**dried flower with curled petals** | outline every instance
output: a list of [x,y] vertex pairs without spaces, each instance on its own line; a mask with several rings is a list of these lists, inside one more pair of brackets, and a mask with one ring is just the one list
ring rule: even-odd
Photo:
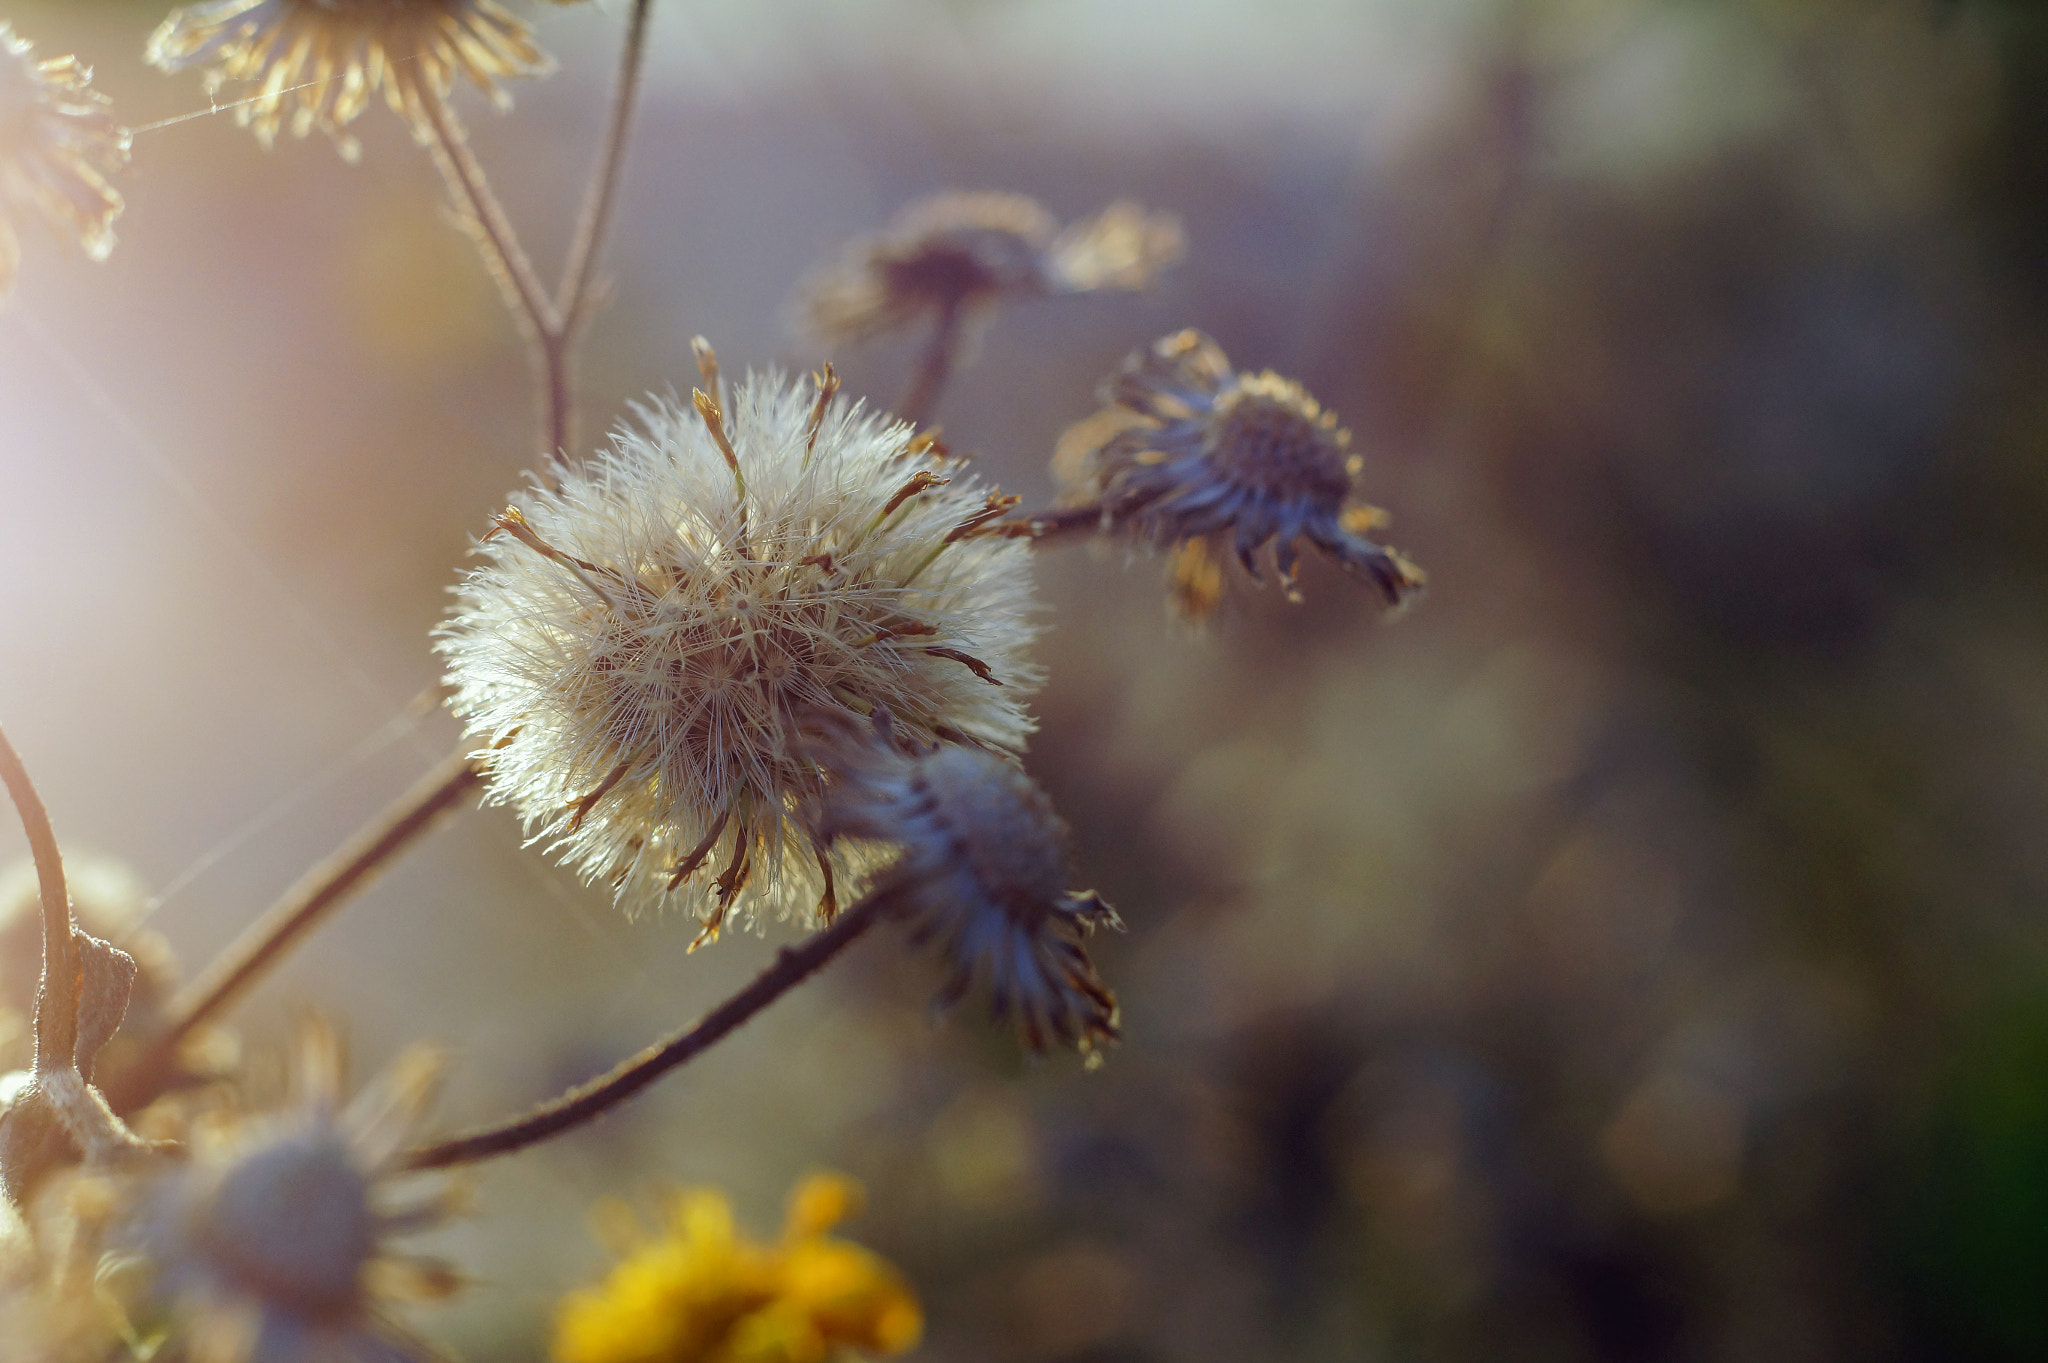
[[1300,540],[1306,540],[1348,572],[1371,581],[1393,606],[1407,602],[1423,585],[1423,572],[1399,553],[1367,540],[1362,533],[1385,520],[1382,512],[1351,500],[1361,461],[1350,451],[1350,437],[1300,384],[1270,372],[1235,373],[1217,343],[1198,331],[1186,330],[1132,355],[1101,391],[1109,407],[1070,430],[1055,461],[1063,505],[1078,511],[1098,510],[1102,526],[1170,552],[1174,600],[1184,612],[1199,617],[1212,608],[1222,588],[1217,560],[1229,549],[1256,580],[1259,553],[1269,542],[1282,587],[1293,601]]
[[212,0],[173,11],[150,37],[145,57],[169,73],[205,66],[208,95],[219,95],[230,82],[252,82],[251,97],[235,105],[235,117],[269,147],[282,127],[303,138],[316,126],[333,138],[345,157],[353,159],[360,148],[346,130],[380,89],[391,109],[407,119],[422,142],[430,136],[423,101],[448,95],[458,74],[465,76],[502,109],[511,103],[499,79],[546,76],[555,66],[524,22],[492,0]]
[[1177,220],[1122,200],[1062,231],[1048,211],[1029,197],[1009,193],[956,191],[935,195],[904,208],[884,232],[851,243],[838,262],[817,274],[804,289],[801,305],[807,329],[829,344],[856,341],[933,316],[964,312],[971,323],[982,323],[1002,299],[1145,288],[1184,253],[1184,238]]
[[184,1355],[198,1363],[396,1363],[440,1357],[389,1316],[393,1304],[444,1298],[459,1284],[449,1267],[390,1249],[389,1238],[433,1226],[452,1209],[447,1190],[405,1193],[399,1164],[434,1089],[441,1064],[430,1051],[414,1049],[342,1107],[343,1060],[333,1032],[311,1023],[301,1030],[292,1075],[297,1103],[274,1117],[255,1116],[202,1136],[189,1159],[170,1161],[146,1178],[130,1248],[152,1266],[152,1287],[138,1310],[186,1341]]
[[8,23],[0,20],[0,299],[11,291],[19,263],[19,242],[7,210],[32,208],[56,228],[71,235],[93,260],[104,259],[115,243],[111,225],[124,203],[108,180],[128,159],[129,135],[113,118],[105,97],[89,88],[91,73],[74,55],[38,61],[31,58],[32,45],[16,36]]
[[1092,891],[1068,891],[1065,828],[1042,790],[1014,763],[984,751],[949,745],[916,751],[885,720],[880,743],[846,743],[826,758],[838,780],[823,801],[818,830],[827,841],[847,836],[901,848],[899,859],[879,877],[872,892],[888,897],[893,911],[910,919],[917,942],[938,941],[952,968],[940,1006],[956,1005],[980,978],[988,980],[997,1019],[1012,1018],[1030,1049],[1043,1050],[1054,1037],[1087,1052],[1118,1037],[1117,1004],[1088,957],[1082,941],[1097,926],[1121,927],[1117,914]]
[[625,1207],[607,1207],[602,1219],[622,1260],[600,1286],[566,1295],[558,1308],[552,1355],[556,1363],[823,1363],[847,1350],[880,1355],[900,1354],[915,1345],[922,1332],[922,1310],[901,1275],[879,1255],[826,1233],[857,1209],[862,1190],[850,1178],[813,1174],[792,1192],[780,1243],[756,1244],[737,1232],[728,1200],[715,1190],[688,1190],[672,1196],[667,1228],[648,1238]]
[[638,409],[640,428],[617,431],[610,450],[514,503],[478,548],[486,562],[458,587],[459,609],[438,633],[456,711],[484,744],[490,793],[520,810],[530,835],[635,906],[685,892],[710,937],[728,918],[831,916],[835,889],[857,888],[873,856],[815,845],[797,811],[823,787],[808,750],[818,726],[885,708],[916,738],[1018,748],[1031,727],[1022,704],[1041,676],[1025,655],[1036,629],[1028,546],[981,530],[1011,505],[906,426],[837,399],[830,372],[817,390],[772,375],[741,383],[729,406],[701,392],[694,411],[660,403]]

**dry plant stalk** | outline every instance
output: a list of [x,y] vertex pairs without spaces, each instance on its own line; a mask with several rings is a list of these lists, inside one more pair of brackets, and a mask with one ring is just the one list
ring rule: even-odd
[[[90,1249],[151,1266],[138,1306],[187,1332],[189,1357],[255,1363],[319,1354],[423,1358],[431,1351],[387,1317],[388,1300],[452,1292],[455,1274],[388,1249],[387,1239],[445,1216],[445,1198],[388,1210],[386,1185],[401,1175],[506,1156],[581,1127],[718,1043],[888,918],[946,958],[946,1007],[981,984],[1032,1051],[1063,1042],[1094,1062],[1120,1036],[1118,1003],[1086,951],[1093,929],[1122,924],[1095,893],[1069,890],[1064,826],[1020,764],[1038,671],[1030,561],[1039,546],[1101,532],[1169,553],[1171,598],[1189,615],[1215,607],[1227,551],[1255,577],[1268,557],[1290,599],[1302,541],[1401,604],[1423,581],[1407,559],[1362,537],[1379,516],[1352,499],[1359,463],[1336,420],[1291,379],[1235,372],[1212,340],[1186,330],[1134,355],[1056,461],[1064,492],[1053,508],[1024,515],[926,426],[947,386],[1003,303],[1151,286],[1186,250],[1178,220],[1122,201],[1066,227],[1022,195],[952,192],[916,203],[805,284],[803,310],[813,331],[836,344],[921,325],[926,339],[894,417],[851,400],[828,362],[808,385],[771,373],[731,383],[701,337],[692,402],[649,403],[592,459],[574,458],[578,348],[606,292],[600,274],[646,56],[652,0],[631,3],[607,122],[559,277],[543,281],[449,101],[459,75],[503,105],[500,81],[553,69],[525,24],[491,0],[215,0],[175,11],[150,38],[149,59],[166,70],[205,69],[208,92],[253,80],[258,93],[229,107],[264,143],[320,128],[353,157],[351,125],[379,91],[424,145],[527,344],[536,384],[538,485],[495,516],[437,642],[469,741],[306,875],[186,988],[126,1065],[93,1088],[93,1060],[120,1022],[135,964],[75,927],[51,822],[17,753],[0,732],[0,772],[26,829],[40,883],[43,959],[33,1072],[0,1115],[0,1179],[16,1204],[72,1165],[104,1183],[97,1217],[74,1216],[72,1278]],[[196,1153],[138,1139],[116,1112],[145,1122],[181,1076],[180,1051],[386,866],[479,790],[518,809],[531,838],[633,907],[682,898],[707,943],[724,927],[793,917],[816,929],[704,1018],[533,1110],[438,1141],[418,1136],[438,1061],[415,1052],[346,1104],[338,1040],[316,1026],[301,1034],[294,1105],[240,1118],[228,1142]],[[129,145],[70,57],[32,67],[0,24],[0,118],[22,104],[28,141],[0,144],[0,190],[64,222],[99,253],[121,200],[105,180]],[[868,1293],[860,1325],[801,1316],[817,1341],[897,1351],[914,1341],[921,1317],[892,1273],[821,1239],[849,1196],[819,1184],[793,1207],[789,1252],[826,1253]],[[592,1294],[557,1356],[606,1363],[607,1313],[634,1309]],[[13,229],[0,218],[0,294],[15,264]],[[733,1320],[776,1299],[753,1287]]]

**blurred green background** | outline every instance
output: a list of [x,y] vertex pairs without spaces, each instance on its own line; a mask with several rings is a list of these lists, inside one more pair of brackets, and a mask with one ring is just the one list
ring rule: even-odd
[[[540,1358],[552,1298],[605,1262],[583,1225],[591,1201],[672,1180],[723,1184],[762,1231],[803,1169],[846,1169],[873,1194],[855,1234],[904,1265],[930,1310],[927,1361],[2026,1359],[2048,1357],[2048,5],[1927,0],[664,0],[610,268],[618,287],[585,361],[587,438],[638,394],[691,382],[690,336],[710,335],[729,369],[817,363],[787,305],[799,277],[908,199],[946,187],[1019,189],[1071,218],[1124,194],[1183,215],[1191,256],[1154,294],[1023,305],[1005,314],[943,404],[946,434],[1006,487],[1042,501],[1051,444],[1125,352],[1186,324],[1209,330],[1240,365],[1298,376],[1352,428],[1395,542],[1432,573],[1421,607],[1387,624],[1364,588],[1312,564],[1305,606],[1239,589],[1204,640],[1167,620],[1154,564],[1079,547],[1042,556],[1050,683],[1030,764],[1075,827],[1077,870],[1130,924],[1098,957],[1123,998],[1128,1041],[1101,1070],[1029,1064],[974,1012],[931,1025],[934,967],[882,939],[629,1109],[548,1150],[483,1172],[476,1216],[440,1237],[476,1285],[424,1326],[479,1360]],[[186,971],[453,743],[426,644],[469,541],[522,476],[530,435],[524,360],[495,296],[398,121],[373,109],[356,167],[317,139],[264,152],[225,116],[140,133],[115,256],[93,267],[30,224],[21,286],[0,319],[0,711],[68,839],[134,866]],[[346,1018],[364,1071],[416,1036],[442,1040],[457,1061],[441,1119],[467,1125],[584,1076],[705,1007],[763,963],[781,932],[686,956],[684,924],[631,921],[526,850],[505,810],[467,813],[304,949],[237,1016],[255,1050],[309,1004]],[[501,118],[463,96],[479,152],[543,262],[558,258],[597,136],[623,5],[613,1],[533,13],[562,69]],[[76,51],[136,127],[206,108],[198,81],[148,71],[139,54],[164,5],[13,2],[3,14],[47,56]],[[915,353],[911,338],[836,357],[851,390],[890,402]]]

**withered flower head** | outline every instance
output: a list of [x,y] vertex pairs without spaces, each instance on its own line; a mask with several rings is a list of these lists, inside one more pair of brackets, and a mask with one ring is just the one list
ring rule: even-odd
[[128,161],[129,135],[113,118],[106,98],[89,88],[91,72],[73,56],[34,61],[31,44],[14,35],[9,24],[0,20],[0,299],[11,290],[19,263],[19,243],[7,210],[31,207],[57,229],[70,235],[95,260],[104,259],[115,243],[111,224],[124,203],[107,179]]
[[431,1052],[415,1049],[342,1107],[343,1064],[338,1041],[324,1026],[303,1027],[292,1072],[297,1104],[273,1118],[254,1117],[200,1141],[194,1155],[154,1174],[142,1201],[135,1248],[154,1267],[156,1300],[168,1308],[193,1363],[396,1363],[438,1356],[389,1318],[388,1304],[443,1298],[458,1285],[447,1266],[391,1250],[389,1238],[433,1225],[450,1210],[446,1191],[406,1197],[398,1186],[400,1159],[434,1090],[440,1062]]
[[1229,548],[1254,578],[1260,577],[1259,552],[1270,541],[1277,573],[1290,600],[1300,599],[1294,580],[1300,541],[1305,539],[1348,572],[1371,581],[1393,606],[1403,604],[1421,588],[1425,575],[1403,556],[1365,538],[1363,532],[1382,522],[1384,514],[1352,500],[1361,461],[1350,449],[1350,434],[1298,383],[1270,372],[1234,373],[1221,347],[1201,332],[1187,329],[1132,355],[1103,388],[1101,398],[1111,406],[1071,430],[1054,462],[1065,506],[1099,509],[1105,527],[1171,552],[1174,590],[1181,609],[1198,617],[1213,605],[1222,583],[1214,552]]
[[917,751],[885,721],[879,742],[845,743],[827,759],[838,779],[823,802],[819,834],[829,840],[848,837],[900,847],[900,856],[877,881],[873,892],[890,897],[893,910],[911,920],[916,942],[938,941],[952,969],[940,1006],[956,1005],[979,979],[988,982],[997,1019],[1012,1018],[1028,1047],[1037,1052],[1055,1038],[1087,1052],[1118,1037],[1117,1003],[1096,972],[1082,942],[1096,926],[1121,926],[1113,910],[1092,891],[1069,891],[1064,826],[1042,790],[1013,762],[985,751],[951,744]]
[[684,892],[712,936],[726,919],[826,915],[869,866],[856,850],[816,847],[796,811],[822,787],[807,748],[816,725],[886,707],[916,737],[1019,747],[1031,727],[1022,704],[1040,679],[1026,652],[1036,630],[1028,547],[982,530],[1011,505],[906,426],[837,398],[830,372],[818,390],[771,375],[741,383],[729,405],[699,392],[694,410],[661,403],[639,409],[640,429],[619,429],[609,451],[562,475],[559,488],[521,495],[477,549],[486,562],[458,587],[459,608],[438,633],[457,712],[486,751],[491,794],[519,809],[530,835],[635,906]]
[[169,73],[204,66],[207,93],[218,96],[232,82],[250,82],[249,98],[235,107],[235,117],[269,147],[282,127],[301,138],[318,126],[353,160],[360,147],[346,131],[378,90],[424,141],[429,133],[422,100],[447,96],[457,75],[464,75],[502,109],[511,103],[499,79],[547,75],[555,66],[525,23],[493,0],[212,0],[174,10],[151,35],[145,57]]
[[920,200],[901,211],[884,232],[853,242],[837,263],[815,275],[803,292],[802,309],[807,328],[828,344],[855,341],[946,312],[964,312],[979,321],[1002,299],[1145,287],[1183,255],[1184,243],[1178,220],[1122,200],[1061,232],[1051,213],[1029,197],[1008,193],[955,191]]

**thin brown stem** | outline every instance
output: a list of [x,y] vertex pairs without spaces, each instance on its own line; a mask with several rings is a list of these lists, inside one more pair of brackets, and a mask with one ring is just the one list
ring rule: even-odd
[[501,203],[496,199],[457,119],[442,97],[429,87],[420,99],[433,139],[431,148],[436,165],[466,213],[480,248],[509,305],[535,341],[560,333],[560,320]]
[[771,966],[700,1021],[628,1058],[604,1075],[572,1089],[514,1119],[480,1128],[407,1153],[403,1166],[412,1169],[435,1169],[474,1163],[527,1148],[586,1123],[627,1100],[676,1067],[702,1053],[821,968],[871,927],[885,912],[888,900],[882,894],[870,894],[798,945],[782,949]]
[[652,0],[634,0],[615,86],[604,144],[588,187],[557,289],[550,298],[501,203],[497,200],[458,120],[440,96],[429,89],[422,98],[435,163],[474,227],[471,235],[526,338],[538,388],[538,418],[543,455],[557,468],[565,467],[577,436],[574,427],[576,350],[595,306],[596,263],[610,225],[643,69]]
[[501,203],[495,197],[458,121],[441,96],[429,89],[421,100],[433,138],[430,148],[434,162],[467,216],[470,234],[526,339],[539,391],[538,414],[542,455],[556,466],[564,465],[571,397],[568,358],[562,320],[548,296]]
[[990,532],[1000,530],[1038,542],[1052,540],[1078,538],[1099,531],[1102,525],[1103,509],[1099,504],[1090,504],[1074,507],[1056,507],[1033,513],[1012,515],[986,528]]
[[431,828],[439,817],[463,801],[482,779],[476,764],[465,750],[446,759],[378,815],[328,858],[313,867],[196,979],[171,1000],[168,1025],[143,1054],[106,1085],[118,1110],[131,1111],[154,1098],[172,1073],[176,1048],[195,1028],[221,1012],[309,931],[370,881],[379,870]]
[[38,1076],[75,1064],[81,972],[61,856],[47,812],[21,758],[5,734],[0,729],[0,775],[15,806],[29,842],[38,879],[43,933],[43,967],[34,1019],[35,1071]]
[[939,310],[916,371],[894,415],[918,428],[929,424],[941,395],[951,378],[962,340],[963,311],[959,301],[949,301]]
[[575,337],[587,320],[597,259],[610,223],[642,73],[652,0],[634,0],[613,93],[603,152],[591,180],[566,260],[554,303],[568,336]]

